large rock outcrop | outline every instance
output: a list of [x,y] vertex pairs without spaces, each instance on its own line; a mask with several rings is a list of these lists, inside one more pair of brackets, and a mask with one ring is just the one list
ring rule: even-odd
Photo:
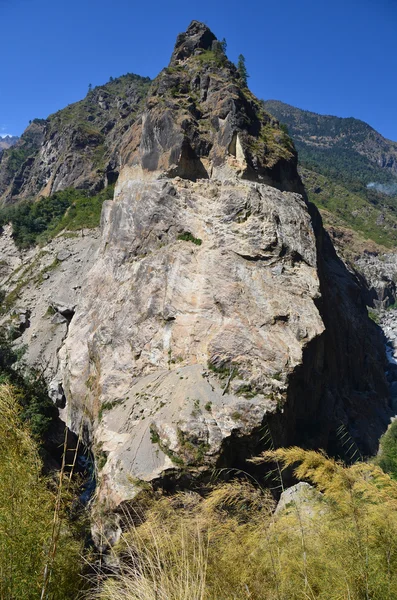
[[299,443],[338,451],[338,429],[342,423],[366,453],[374,450],[388,417],[388,393],[384,372],[384,352],[374,324],[368,319],[358,284],[337,257],[315,208],[308,205],[296,168],[296,154],[290,140],[247,89],[209,28],[195,21],[178,39],[170,64],[153,83],[143,112],[124,137],[120,153],[123,164],[113,200],[105,204],[102,216],[102,241],[96,260],[87,278],[61,354],[66,398],[65,418],[74,431],[84,430],[100,460],[100,496],[115,505],[134,496],[144,482],[183,472],[187,466],[200,472],[215,465],[236,464],[263,445],[264,429],[270,428],[276,444]]

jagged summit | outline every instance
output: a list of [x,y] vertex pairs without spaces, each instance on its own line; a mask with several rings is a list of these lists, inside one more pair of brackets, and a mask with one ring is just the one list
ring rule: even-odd
[[278,121],[264,110],[262,103],[250,92],[235,66],[226,56],[221,44],[206,25],[193,20],[185,33],[179,34],[169,66],[162,71],[151,86],[141,120],[136,123],[127,137],[122,160],[124,164],[139,165],[147,171],[194,180],[201,178],[223,178],[233,174],[245,179],[260,181],[283,190],[303,192],[297,169],[297,157],[292,141],[280,127]]
[[186,31],[178,35],[170,63],[170,67],[178,63],[177,62],[185,59],[193,55],[197,49],[207,50],[211,50],[213,43],[217,38],[207,26],[199,21],[193,20]]

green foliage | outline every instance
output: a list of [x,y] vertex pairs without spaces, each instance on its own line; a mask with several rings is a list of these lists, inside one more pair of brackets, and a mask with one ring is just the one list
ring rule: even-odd
[[[0,598],[6,600],[37,600],[40,596],[52,533],[55,497],[41,474],[42,467],[37,446],[26,426],[21,423],[20,412],[13,388],[6,385],[0,385],[0,439],[2,443],[0,460]],[[84,586],[81,577],[81,543],[74,538],[64,514],[60,514],[61,526],[57,552],[53,565],[48,597],[52,600],[63,600],[67,598],[76,598]]]
[[13,228],[13,238],[19,249],[26,248],[38,243],[46,243],[64,229],[71,231],[87,228],[93,228],[99,226],[102,205],[105,200],[113,197],[114,186],[108,186],[105,190],[94,196],[90,196],[83,190],[78,190],[71,188],[58,192],[47,198],[42,197],[36,202],[25,202],[0,210],[0,226],[11,221]]
[[197,62],[202,65],[211,64],[215,66],[220,67],[224,66],[226,59],[224,54],[220,45],[214,50],[206,50],[198,54],[194,57]]
[[242,83],[244,87],[247,87],[248,85],[247,81],[249,76],[247,71],[245,58],[241,53],[238,57],[237,68],[238,73],[241,79]]
[[374,462],[378,465],[395,480],[397,480],[397,420],[394,420],[386,432],[382,437],[380,441],[379,453]]
[[[295,108],[276,101],[266,101],[264,107],[287,126],[298,151],[300,168],[310,200],[322,210],[327,212],[324,216],[327,224],[351,228],[366,238],[389,247],[397,244],[397,196],[389,196],[367,186],[371,182],[397,184],[397,178],[390,168],[381,166],[381,158],[384,154],[385,150],[376,132],[365,123],[353,118],[343,119],[331,116],[324,116]],[[396,147],[390,141],[390,152],[396,153]],[[332,217],[338,221],[332,223]]]
[[59,221],[71,203],[76,194],[76,190],[66,190],[68,191],[59,192],[48,198],[42,198],[37,202],[26,202],[0,210],[0,222],[2,225],[11,221],[13,228],[13,237],[18,248],[26,248],[36,243],[37,239],[55,222]]
[[378,312],[368,308],[368,317],[377,324],[381,323],[380,322],[380,318]]
[[21,357],[17,349],[13,348],[9,336],[4,330],[0,330],[0,381],[11,383],[14,387],[13,393],[21,408],[21,415],[22,420],[28,422],[32,433],[37,440],[44,440],[49,428],[58,415],[58,411],[51,400],[48,396],[47,387],[43,378],[38,372],[25,370],[16,368],[16,363]]
[[381,204],[377,204],[368,201],[368,194],[361,192],[352,192],[350,187],[345,186],[336,179],[332,179],[313,171],[305,169],[300,169],[301,175],[310,200],[322,211],[327,211],[322,214],[326,224],[330,223],[349,227],[363,236],[387,247],[391,247],[397,244],[397,219],[394,209],[389,209]]
[[200,246],[202,244],[202,240],[193,236],[190,232],[185,232],[179,235],[178,236],[178,240],[187,241],[188,241]]

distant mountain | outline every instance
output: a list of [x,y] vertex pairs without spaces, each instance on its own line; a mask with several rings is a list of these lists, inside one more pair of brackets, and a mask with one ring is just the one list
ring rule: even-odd
[[397,142],[389,141],[363,121],[353,118],[343,118],[326,115],[321,115],[294,107],[278,101],[269,100],[265,102],[266,109],[287,126],[301,155],[302,162],[310,162],[320,165],[331,173],[333,169],[339,169],[342,163],[347,170],[345,177],[368,184],[376,177],[385,182],[397,178]]
[[14,136],[10,136],[8,135],[4,137],[0,137],[0,151],[7,149],[14,145],[18,142],[19,138],[20,137]]
[[397,143],[386,139],[366,123],[354,118],[342,118],[326,115],[321,115],[294,107],[278,101],[270,100],[264,102],[265,108],[281,122],[285,124],[294,141],[299,154],[300,169],[309,197],[321,209],[325,222],[330,226],[347,227],[357,232],[365,238],[388,247],[397,246]]

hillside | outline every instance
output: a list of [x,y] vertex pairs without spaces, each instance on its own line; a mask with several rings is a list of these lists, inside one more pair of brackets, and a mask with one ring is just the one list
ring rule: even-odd
[[298,150],[300,169],[309,197],[322,211],[327,223],[351,228],[362,236],[386,247],[394,247],[397,243],[397,143],[386,139],[364,122],[353,118],[340,118],[332,116],[325,116],[296,108],[278,101],[269,100],[263,103],[267,110],[287,126]]
[[98,192],[107,185],[114,183],[118,175],[119,147],[123,134],[131,127],[146,95],[151,79],[132,74],[128,74],[91,90],[82,101],[72,104],[43,120],[35,119],[14,146],[4,151],[0,157],[0,205],[12,203],[21,199],[32,198],[42,195],[47,196],[69,187],[87,190],[92,193]]

